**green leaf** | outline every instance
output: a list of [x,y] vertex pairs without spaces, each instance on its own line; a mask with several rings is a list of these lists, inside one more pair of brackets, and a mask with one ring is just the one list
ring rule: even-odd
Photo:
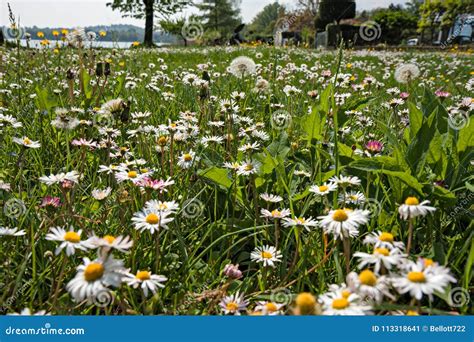
[[35,88],[37,96],[35,100],[38,109],[50,111],[52,107],[56,106],[57,102],[53,99],[50,96],[47,89],[46,88],[40,89],[38,85]]
[[289,153],[290,149],[288,141],[288,136],[286,132],[282,132],[279,136],[279,138],[275,140],[274,139],[270,145],[269,145],[267,149],[270,154],[275,158],[280,157],[284,160],[285,160],[287,154]]
[[387,175],[393,176],[394,177],[398,179],[404,183],[408,186],[415,190],[421,195],[423,195],[423,188],[422,184],[419,183],[417,179],[408,173],[406,172],[394,171],[386,170],[382,170],[381,172]]
[[197,173],[201,176],[208,179],[217,184],[224,187],[224,188],[228,189],[231,187],[232,183],[231,179],[229,179],[228,174],[228,170],[221,168],[216,167],[212,167],[205,170],[201,170]]
[[421,127],[423,122],[423,112],[413,103],[409,102],[408,104],[409,112],[409,117],[410,123],[409,127],[410,131],[410,137],[411,139],[416,136],[416,135]]
[[459,134],[457,144],[457,149],[458,153],[461,153],[474,146],[474,125],[472,121],[473,120],[469,120],[467,126],[463,128],[459,131]]
[[348,167],[369,172],[374,171],[391,170],[396,171],[400,171],[402,170],[397,162],[394,158],[385,156],[380,156],[378,157],[368,158],[356,160],[350,163]]

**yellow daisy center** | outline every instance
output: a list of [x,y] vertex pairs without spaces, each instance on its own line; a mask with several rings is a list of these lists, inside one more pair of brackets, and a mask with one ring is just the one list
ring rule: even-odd
[[150,272],[146,271],[139,271],[138,273],[137,271],[136,278],[142,281],[149,280],[151,276]]
[[389,250],[385,248],[377,248],[374,250],[374,254],[380,254],[385,256],[389,256],[390,254]]
[[192,155],[188,153],[186,155],[185,153],[183,157],[184,161],[188,162],[191,161],[192,161]]
[[296,218],[296,221],[300,224],[304,224],[306,223],[306,219],[304,218]]
[[343,290],[341,294],[342,294],[342,297],[347,299],[351,294],[352,293],[348,290]]
[[385,232],[384,232],[379,236],[379,240],[385,242],[392,242],[394,241],[394,237],[391,233]]
[[115,241],[115,237],[110,235],[107,235],[102,238],[109,243],[110,244],[111,244]]
[[315,310],[316,300],[314,296],[310,293],[301,293],[297,296],[296,300],[296,304],[299,310],[302,315],[313,314]]
[[350,302],[345,298],[336,298],[338,299],[334,299],[332,303],[332,308],[337,310],[341,310],[347,308],[350,304]]
[[370,286],[375,286],[377,281],[377,278],[373,272],[369,270],[363,270],[359,275],[359,279],[362,284]]
[[167,138],[163,136],[161,136],[158,140],[158,144],[162,146],[166,145],[167,141]]
[[68,231],[64,236],[64,240],[69,242],[76,243],[80,242],[80,235],[77,233],[72,231]]
[[253,166],[252,164],[249,164],[245,165],[244,169],[247,171],[249,171],[253,170]]
[[408,316],[417,316],[420,314],[417,312],[412,310],[408,310],[406,314]]
[[261,254],[262,258],[267,259],[271,259],[273,257],[272,253],[271,253],[267,251],[262,251]]
[[405,204],[408,205],[412,206],[413,205],[419,205],[419,200],[415,197],[409,197],[405,200]]
[[30,145],[32,143],[30,139],[29,138],[25,138],[24,137],[23,142],[25,145]]
[[435,262],[431,259],[426,258],[425,257],[424,262],[425,267],[428,267],[433,265],[434,263]]
[[158,224],[160,221],[160,217],[154,213],[151,213],[147,215],[145,221],[149,224]]
[[85,269],[84,274],[85,280],[91,282],[96,280],[102,277],[104,272],[104,268],[102,264],[98,263],[90,263]]
[[226,304],[226,306],[227,310],[232,311],[236,311],[238,308],[238,304],[234,302],[230,302]]
[[328,190],[329,188],[328,186],[324,185],[320,186],[319,185],[319,190],[320,192],[324,192]]
[[272,216],[278,216],[282,213],[278,210],[274,210],[271,212]]
[[346,221],[348,218],[348,216],[345,210],[343,209],[339,209],[335,210],[332,217],[334,221],[341,222]]
[[135,171],[129,171],[127,175],[128,175],[129,178],[136,178],[138,175],[139,174]]
[[409,272],[407,276],[408,280],[412,281],[410,282],[420,283],[424,283],[426,280],[425,276],[423,272],[419,272],[413,271],[414,272]]
[[268,312],[274,312],[278,311],[278,308],[276,304],[271,302],[268,302],[265,306]]

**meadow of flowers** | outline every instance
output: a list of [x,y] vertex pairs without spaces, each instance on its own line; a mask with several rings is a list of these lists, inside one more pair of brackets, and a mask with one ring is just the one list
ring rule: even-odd
[[270,47],[129,49],[125,50],[94,49],[79,44],[55,49],[0,48],[0,260],[0,305],[3,314],[92,314],[125,315],[143,314],[234,315],[380,315],[469,314],[474,256],[472,213],[474,124],[469,120],[473,110],[474,66],[471,52],[410,53],[343,50],[323,53],[302,49],[277,49]]

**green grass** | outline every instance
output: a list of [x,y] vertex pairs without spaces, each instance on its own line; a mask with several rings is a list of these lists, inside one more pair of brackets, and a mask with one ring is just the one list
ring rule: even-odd
[[[368,224],[359,227],[359,236],[351,240],[351,252],[372,250],[361,242],[370,231],[391,231],[398,241],[408,242],[408,223],[399,218],[398,208],[408,196],[430,201],[436,212],[415,220],[411,259],[424,256],[449,267],[458,283],[450,285],[468,290],[472,282],[472,168],[473,124],[466,120],[460,130],[448,122],[448,108],[459,107],[460,100],[473,94],[465,87],[472,76],[471,54],[364,52],[319,53],[304,49],[285,50],[261,47],[243,48],[96,50],[61,49],[57,54],[50,50],[0,49],[0,113],[13,116],[24,125],[20,128],[0,125],[1,159],[0,180],[11,185],[11,191],[0,190],[0,206],[15,198],[23,201],[19,215],[0,213],[0,226],[26,230],[25,237],[0,236],[2,268],[0,305],[5,313],[18,311],[25,307],[60,314],[221,314],[218,304],[223,296],[240,291],[250,300],[249,311],[260,298],[283,302],[289,314],[293,296],[301,292],[324,293],[330,284],[345,282],[346,264],[342,242],[329,236],[325,247],[322,229],[286,228],[260,217],[260,208],[289,208],[295,217],[316,218],[338,207],[337,191],[322,199],[309,192],[310,185],[320,185],[336,174],[359,176],[362,185],[352,188],[370,199],[372,215]],[[113,290],[115,301],[106,307],[74,302],[64,286],[74,277],[83,257],[96,258],[97,250],[79,251],[69,257],[53,254],[59,243],[44,240],[49,229],[56,226],[82,228],[84,235],[127,235],[135,242],[129,254],[113,252],[133,273],[144,269],[168,277],[165,287],[149,298],[125,284]],[[110,125],[122,134],[114,139],[117,147],[126,147],[131,154],[125,158],[146,160],[146,167],[155,171],[152,178],[175,180],[168,192],[141,191],[129,181],[119,183],[111,176],[97,172],[100,165],[124,163],[125,157],[111,157],[109,148],[90,150],[70,145],[74,138],[101,140],[97,128]],[[135,230],[131,219],[150,198],[177,202],[181,205],[169,227],[153,235]],[[414,308],[426,314],[455,310],[466,314],[470,304],[450,305],[448,286],[445,293],[416,302],[390,289],[397,299],[387,299],[375,309],[376,313]],[[185,141],[173,140],[172,153],[169,138],[163,157],[159,151],[160,126],[179,119],[180,112],[194,111],[200,132]],[[129,137],[126,132],[140,126],[122,113],[97,120],[96,108],[117,97],[129,102],[130,113],[150,111],[146,124],[156,127],[155,132]],[[233,91],[246,93],[244,99],[237,101],[237,115],[252,118],[270,138],[266,141],[238,135],[241,128],[252,126],[221,112],[219,101],[230,100]],[[244,54],[259,63],[259,75],[271,84],[268,93],[254,93],[256,74],[239,79],[225,72],[233,59]],[[275,244],[275,230],[279,230],[278,245],[283,261],[268,271],[249,259],[255,247]],[[81,125],[71,131],[58,130],[50,124],[58,107],[84,109],[77,118],[94,122],[92,126]],[[83,174],[79,183],[70,191],[40,183],[38,177],[75,170]],[[223,162],[242,162],[250,158],[260,164],[257,175],[237,177],[223,167]],[[422,74],[409,84],[397,84],[393,75],[397,65],[408,62],[417,64]],[[197,86],[183,84],[183,75],[188,72],[205,77],[197,65],[205,64],[210,81],[208,93]],[[370,157],[356,153],[370,140],[378,140],[385,144],[380,156]],[[276,129],[271,120],[280,103],[292,120],[285,129]],[[386,105],[393,97],[386,90],[395,87],[410,94],[405,103],[393,109]],[[95,75],[96,63],[110,61],[111,72],[102,91],[95,84],[106,79]],[[189,170],[176,165],[180,155],[192,149],[200,159]],[[230,282],[221,272],[227,263],[239,264],[244,277]],[[62,206],[55,209],[40,208],[41,199],[46,195],[61,197]],[[24,136],[41,143],[41,149],[24,149],[11,139]],[[100,202],[91,197],[91,190],[111,186],[112,195]],[[197,141],[205,135],[223,135],[223,144],[204,146]],[[283,196],[282,204],[267,204],[257,196],[265,192]],[[260,141],[259,151],[241,152],[237,148],[252,141]],[[345,85],[320,75],[325,69],[349,81]],[[374,123],[370,127],[348,111],[358,111]],[[282,89],[290,84],[302,91],[288,97]],[[442,101],[433,94],[438,89],[449,91],[451,96]],[[351,85],[361,85],[368,75],[376,81],[356,91]],[[352,94],[340,105],[335,94]],[[350,269],[357,271],[357,258],[351,256]],[[224,121],[222,128],[209,126],[210,121]],[[73,81],[66,79],[68,69],[75,72]],[[69,97],[69,82],[73,82],[74,97]],[[318,98],[307,95],[316,89]],[[165,98],[164,91],[173,95],[172,99]],[[305,170],[306,177],[294,172]]]

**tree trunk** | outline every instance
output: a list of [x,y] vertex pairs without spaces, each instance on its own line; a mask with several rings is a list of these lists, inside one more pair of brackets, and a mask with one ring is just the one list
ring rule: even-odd
[[152,46],[153,44],[153,30],[154,26],[153,22],[154,18],[154,10],[153,6],[154,0],[144,0],[145,8],[145,28],[144,45],[147,46]]

